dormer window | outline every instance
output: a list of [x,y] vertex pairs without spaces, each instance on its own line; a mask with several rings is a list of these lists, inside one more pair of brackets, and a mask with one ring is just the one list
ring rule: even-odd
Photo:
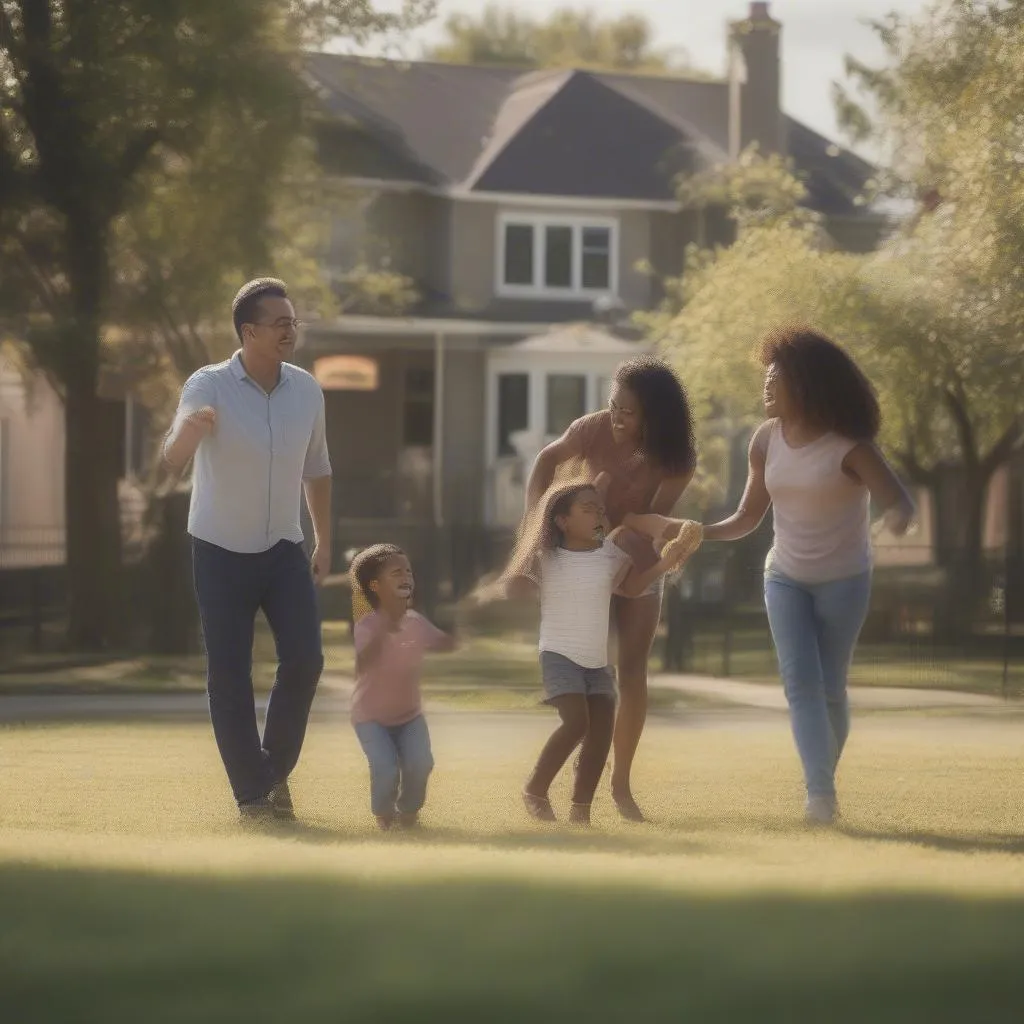
[[617,293],[617,222],[611,219],[528,216],[504,214],[499,218],[497,294],[508,297],[543,297],[587,300],[599,296]]

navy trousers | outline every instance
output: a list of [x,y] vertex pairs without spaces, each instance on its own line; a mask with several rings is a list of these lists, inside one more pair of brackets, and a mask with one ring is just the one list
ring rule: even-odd
[[[207,683],[211,718],[216,740],[236,801],[246,803],[265,797],[276,783],[285,780],[297,764],[305,734],[311,705],[323,667],[321,631],[315,589],[308,559],[301,545],[284,540],[263,553],[237,554],[193,537],[194,582],[208,661]],[[274,637],[278,661],[276,679],[269,700],[262,742],[259,734],[252,681],[252,656],[256,614],[262,609]]]

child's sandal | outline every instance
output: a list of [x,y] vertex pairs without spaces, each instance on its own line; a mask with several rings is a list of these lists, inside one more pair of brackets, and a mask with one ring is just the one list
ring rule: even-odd
[[526,811],[533,819],[543,822],[555,822],[557,819],[549,799],[537,796],[524,791],[522,797]]

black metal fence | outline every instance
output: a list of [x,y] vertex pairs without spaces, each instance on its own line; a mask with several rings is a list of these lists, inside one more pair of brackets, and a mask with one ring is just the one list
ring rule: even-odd
[[[970,589],[964,587],[963,551],[921,552],[901,563],[891,550],[875,569],[871,608],[858,651],[851,681],[965,690],[1024,697],[1024,559],[1010,550],[988,551],[970,574]],[[757,680],[776,678],[774,655],[762,600],[762,570],[771,532],[764,530],[738,544],[706,545],[668,587],[653,665],[664,670]],[[62,530],[42,527],[6,535],[0,545],[0,665],[25,652],[47,651],[61,646],[68,584]],[[182,508],[167,507],[163,541],[152,545],[143,558],[125,567],[124,587],[128,642],[141,653],[193,647],[197,637]],[[388,538],[406,547],[414,563],[421,606],[432,615],[452,618],[454,609],[484,575],[500,568],[512,545],[512,531],[457,525],[438,528],[410,522],[391,526]],[[349,592],[340,575],[345,567],[345,552],[380,539],[377,526],[339,526],[335,581],[322,595],[325,619],[348,619],[350,612]]]

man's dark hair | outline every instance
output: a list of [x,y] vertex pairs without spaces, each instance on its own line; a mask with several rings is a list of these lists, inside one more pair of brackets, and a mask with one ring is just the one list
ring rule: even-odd
[[760,343],[756,356],[765,369],[776,366],[802,416],[815,427],[836,433],[853,441],[874,441],[880,429],[881,415],[875,391],[869,380],[852,359],[841,347],[816,330],[800,326],[789,326],[770,332]]
[[232,303],[232,313],[234,328],[240,342],[242,338],[242,326],[247,323],[256,323],[259,315],[261,300],[266,297],[288,298],[287,286],[281,279],[265,277],[250,281],[239,290]]
[[393,557],[406,555],[402,548],[390,543],[380,543],[362,550],[353,558],[349,570],[349,578],[353,586],[357,587],[372,608],[376,609],[379,605],[379,597],[368,585],[377,580],[386,562]]

